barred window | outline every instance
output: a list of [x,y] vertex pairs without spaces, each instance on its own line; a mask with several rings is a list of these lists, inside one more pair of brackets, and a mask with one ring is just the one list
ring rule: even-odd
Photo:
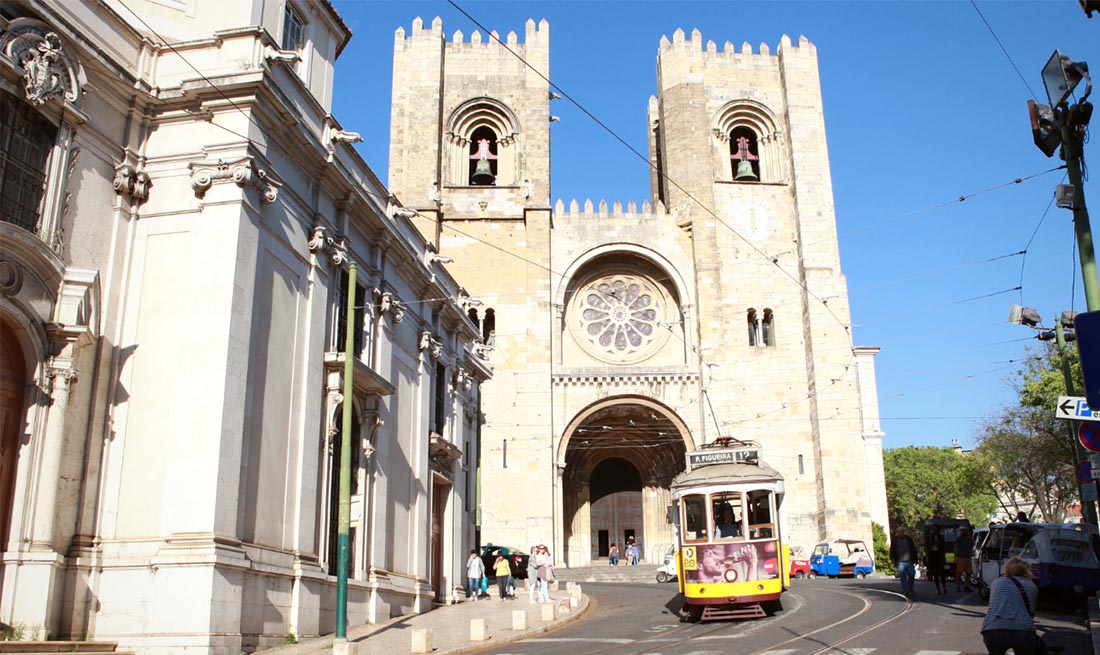
[[0,188],[0,219],[32,232],[38,232],[42,200],[46,185],[46,171],[51,150],[56,141],[57,129],[43,116],[27,103],[8,93],[0,91]]

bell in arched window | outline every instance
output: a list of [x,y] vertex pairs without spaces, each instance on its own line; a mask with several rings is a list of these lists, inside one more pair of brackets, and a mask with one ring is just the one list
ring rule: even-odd
[[748,138],[740,135],[737,140],[738,151],[730,157],[738,161],[736,172],[734,177],[735,181],[759,181],[759,178],[754,171],[751,162],[759,159],[758,155],[753,155],[750,151]]
[[477,160],[474,172],[471,178],[471,183],[477,185],[491,185],[495,183],[495,176],[492,171],[490,160],[497,159],[497,156],[490,151],[490,143],[489,139],[478,139],[478,151],[471,155],[470,159]]

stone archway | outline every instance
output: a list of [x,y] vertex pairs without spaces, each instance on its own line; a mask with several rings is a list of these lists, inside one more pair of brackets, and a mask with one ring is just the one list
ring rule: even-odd
[[0,552],[6,548],[11,524],[17,454],[24,411],[24,397],[27,380],[26,360],[16,334],[7,321],[0,320]]
[[670,501],[669,486],[673,477],[684,469],[684,453],[695,448],[685,424],[671,410],[650,399],[632,396],[605,399],[580,412],[569,425],[559,448],[559,465],[562,469],[563,559],[569,567],[583,566],[606,557],[608,544],[615,541],[621,547],[625,538],[632,535],[640,546],[645,560],[654,561],[673,543],[672,528],[665,515]]

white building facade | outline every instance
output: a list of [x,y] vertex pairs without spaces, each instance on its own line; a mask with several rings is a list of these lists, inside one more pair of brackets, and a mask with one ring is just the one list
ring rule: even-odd
[[[393,197],[351,148],[357,138],[330,115],[335,61],[351,34],[328,2],[192,0],[11,0],[0,7],[0,102],[3,106],[0,224],[0,418],[0,621],[33,637],[114,640],[137,653],[241,653],[334,629],[336,469],[343,440],[352,450],[353,517],[348,620],[353,624],[429,609],[431,600],[449,601],[463,582],[465,553],[474,545],[481,385],[490,377],[482,335],[467,313],[469,298]],[[354,357],[354,397],[343,396],[344,362]],[[344,348],[349,296],[354,297],[354,344]],[[352,434],[344,441],[340,418],[345,401],[353,406]],[[349,263],[357,264],[357,284],[349,289]]]

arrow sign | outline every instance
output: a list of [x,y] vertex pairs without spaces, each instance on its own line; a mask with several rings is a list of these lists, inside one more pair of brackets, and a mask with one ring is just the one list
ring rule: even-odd
[[1059,396],[1056,408],[1056,418],[1086,421],[1100,421],[1100,413],[1094,413],[1089,407],[1084,397],[1070,396]]
[[1076,476],[1079,482],[1084,483],[1093,482],[1092,469],[1091,461],[1082,461],[1077,464],[1075,470]]
[[1100,427],[1093,423],[1082,423],[1078,433],[1080,442],[1088,451],[1095,452],[1100,452]]

